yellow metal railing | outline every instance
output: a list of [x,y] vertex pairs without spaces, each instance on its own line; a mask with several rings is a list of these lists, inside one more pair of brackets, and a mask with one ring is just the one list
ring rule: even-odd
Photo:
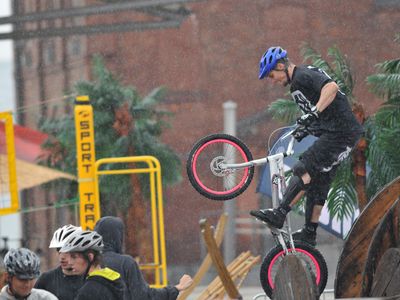
[[0,112],[0,122],[4,123],[4,128],[6,144],[6,154],[2,157],[7,157],[8,175],[9,188],[9,192],[11,200],[10,206],[6,207],[0,208],[0,215],[3,215],[13,213],[19,210],[18,190],[17,183],[16,162],[16,158],[14,138],[14,132],[12,114],[11,112]]
[[[150,185],[151,217],[153,240],[153,255],[154,259],[153,263],[143,264],[139,265],[141,270],[153,270],[155,275],[155,283],[151,285],[151,287],[158,288],[168,285],[167,276],[165,238],[163,209],[161,169],[158,159],[152,156],[133,156],[131,157],[109,158],[97,160],[95,166],[95,175],[96,197],[99,197],[99,176],[106,175],[140,174],[149,173]],[[100,166],[107,164],[130,163],[141,163],[139,162],[147,164],[147,167],[141,168],[107,170],[100,170]]]

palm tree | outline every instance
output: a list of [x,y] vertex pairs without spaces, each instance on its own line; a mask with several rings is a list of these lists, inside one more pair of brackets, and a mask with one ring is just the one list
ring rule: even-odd
[[[164,128],[168,125],[164,120],[169,113],[156,108],[165,95],[165,88],[156,88],[142,99],[134,88],[122,86],[118,80],[106,69],[100,56],[93,59],[93,73],[94,81],[86,81],[78,82],[74,88],[77,95],[89,95],[94,113],[96,159],[137,155],[151,155],[157,157],[160,161],[162,168],[169,172],[162,172],[162,178],[163,184],[173,184],[181,179],[180,166],[180,159],[168,146],[160,142],[159,138]],[[117,176],[100,176],[101,209],[103,214],[110,214],[119,215],[125,219],[125,225],[130,228],[126,231],[127,251],[133,255],[153,253],[148,249],[150,244],[144,236],[152,234],[146,230],[145,221],[146,214],[144,200],[148,193],[148,176],[132,175],[119,175]],[[47,151],[48,155],[42,158],[42,162],[50,166],[72,174],[76,174],[76,150],[74,120],[72,114],[44,120],[40,128],[51,136],[43,146]],[[71,184],[66,188],[69,194],[76,194],[76,184]],[[107,168],[115,169],[117,166],[108,166]],[[125,165],[121,168],[132,167],[131,165]],[[118,168],[122,167],[119,163]]]
[[[400,175],[400,159],[399,155],[400,141],[400,58],[385,61],[377,65],[378,73],[367,77],[367,83],[371,86],[374,93],[385,100],[377,113],[368,120],[366,128],[367,130],[367,137],[369,141],[368,156],[368,162],[371,169],[368,179],[368,195],[372,196],[386,184],[395,178]],[[398,34],[395,40],[400,44],[400,34]]]

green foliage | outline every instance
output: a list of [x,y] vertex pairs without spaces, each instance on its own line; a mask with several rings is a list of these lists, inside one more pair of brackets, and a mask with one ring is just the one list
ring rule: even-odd
[[367,132],[366,136],[369,142],[369,146],[367,154],[368,160],[371,170],[368,180],[368,186],[367,191],[369,196],[373,195],[385,185],[400,175],[400,159],[399,155],[400,141],[400,59],[396,59],[383,62],[377,65],[378,73],[367,77],[367,82],[375,93],[386,100],[374,116],[368,122],[366,127]]
[[[82,81],[77,83],[74,88],[77,95],[89,95],[92,104],[94,116],[96,159],[111,157],[120,157],[136,155],[153,155],[159,159],[162,171],[163,184],[173,184],[181,179],[181,172],[180,159],[171,148],[160,142],[159,137],[168,124],[164,119],[170,114],[157,108],[158,104],[165,98],[165,88],[156,88],[142,99],[135,88],[123,86],[105,66],[101,58],[96,56],[93,61],[93,75],[94,81]],[[47,119],[42,122],[41,130],[49,134],[50,138],[41,146],[51,153],[42,159],[42,163],[59,169],[72,174],[76,174],[76,149],[74,115],[66,115],[58,118]],[[102,197],[102,202],[113,203],[117,202],[121,210],[127,208],[132,198],[132,187],[130,175],[118,175],[116,176],[100,176],[100,182]],[[122,112],[129,127],[122,133],[116,129],[118,116]],[[148,194],[148,174],[140,176],[143,192]],[[107,169],[123,169],[129,166],[125,164],[103,166]]]
[[327,73],[338,85],[341,91],[346,94],[350,103],[353,103],[354,100],[353,93],[352,93],[355,83],[353,79],[352,72],[351,68],[346,56],[341,53],[339,49],[335,46],[328,49],[327,53],[327,57],[331,59],[333,63],[330,63],[326,60],[311,47],[307,44],[304,44],[302,50],[303,56],[305,61],[309,61],[315,66],[321,69]]
[[278,99],[272,103],[271,104],[268,109],[268,111],[273,117],[273,119],[283,122],[287,124],[291,124],[295,123],[296,119],[301,115],[300,109],[294,101],[286,99]]
[[400,175],[400,162],[399,155],[400,144],[399,139],[400,133],[399,110],[397,110],[397,124],[390,127],[380,123],[376,117],[371,119],[367,127],[367,136],[369,143],[369,147],[367,153],[368,163],[371,168],[371,171],[368,178],[368,185],[367,192],[369,196],[372,196],[385,185]]
[[396,97],[400,96],[400,59],[386,61],[377,65],[379,73],[367,77],[367,81],[371,86],[374,93],[379,96],[383,98],[391,99],[392,97]]
[[346,158],[339,166],[334,180],[331,185],[327,200],[327,207],[329,211],[331,216],[336,216],[340,221],[344,218],[352,216],[357,205],[357,197],[355,187],[355,180],[353,172],[351,167],[352,161],[350,157]]

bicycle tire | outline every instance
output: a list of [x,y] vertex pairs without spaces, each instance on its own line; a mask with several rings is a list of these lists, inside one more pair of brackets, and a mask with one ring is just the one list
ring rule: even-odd
[[212,134],[201,139],[194,145],[190,153],[186,164],[188,177],[193,187],[201,194],[209,199],[222,201],[231,199],[236,197],[242,193],[247,189],[253,178],[254,172],[254,166],[234,170],[222,169],[217,166],[222,162],[227,162],[244,163],[252,160],[252,154],[246,145],[236,137],[226,134]]
[[[296,252],[299,256],[312,271],[316,281],[320,295],[325,289],[328,277],[328,270],[326,262],[321,253],[315,248],[305,243],[295,241],[294,245]],[[274,287],[274,281],[280,260],[285,254],[281,244],[271,249],[264,258],[260,270],[260,281],[263,289],[267,296],[271,298]]]

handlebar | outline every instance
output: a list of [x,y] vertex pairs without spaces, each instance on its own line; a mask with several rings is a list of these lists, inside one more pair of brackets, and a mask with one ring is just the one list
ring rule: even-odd
[[287,151],[283,153],[284,155],[284,157],[292,155],[294,153],[293,148],[295,139],[293,135],[292,135],[295,130],[297,129],[297,125],[296,127],[283,135],[282,136],[279,140],[284,140],[290,136],[290,140],[288,146],[286,150]]

